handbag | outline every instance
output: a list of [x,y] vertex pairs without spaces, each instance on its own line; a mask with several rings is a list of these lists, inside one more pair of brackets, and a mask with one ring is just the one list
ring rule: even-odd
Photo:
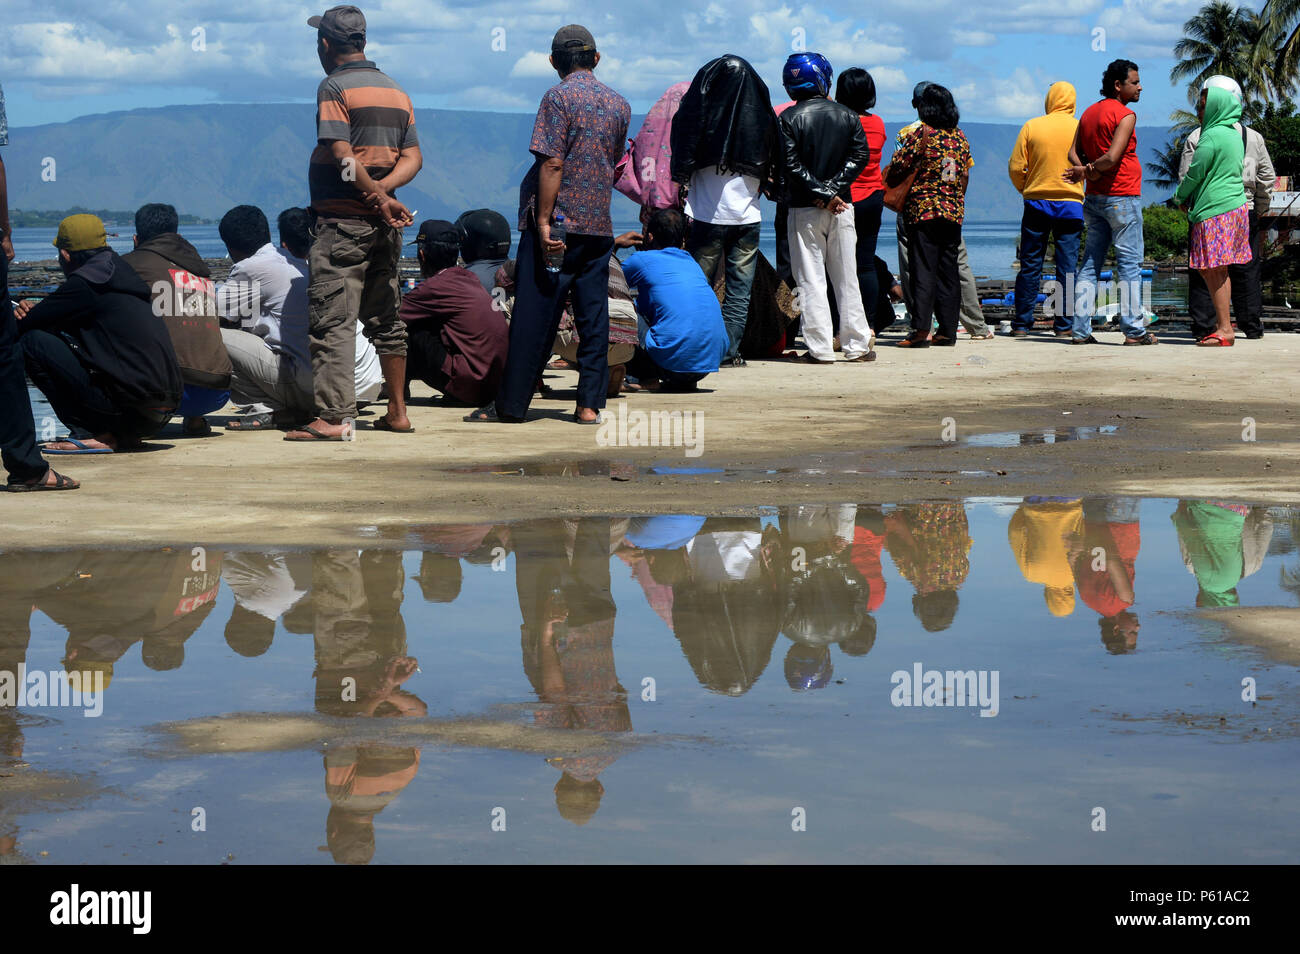
[[[906,175],[891,184],[891,179],[896,179],[893,162],[886,166],[882,173],[882,177],[885,184],[884,205],[896,213],[901,213],[920,167],[923,155],[918,154],[917,161]],[[923,153],[928,139],[929,127],[922,124],[921,139],[918,153]]]

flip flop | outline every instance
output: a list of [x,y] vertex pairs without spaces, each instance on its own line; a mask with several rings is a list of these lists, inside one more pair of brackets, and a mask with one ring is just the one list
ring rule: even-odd
[[406,428],[397,428],[393,427],[386,417],[381,417],[372,423],[371,430],[392,432],[393,433],[412,433],[416,430],[413,425]]
[[1196,341],[1198,346],[1203,347],[1228,347],[1233,346],[1235,339],[1226,339],[1218,333],[1212,333]]
[[[40,453],[51,455],[76,455],[99,454],[111,454],[116,452],[111,448],[95,448],[89,447],[83,442],[70,436],[59,440],[44,443],[39,446]],[[75,449],[54,449],[49,446],[56,443],[71,443]]]
[[75,490],[80,488],[80,484],[70,478],[56,472],[51,469],[50,473],[55,477],[55,483],[51,485],[45,483],[45,475],[38,482],[33,484],[24,482],[8,482],[3,489],[9,492],[30,492],[53,491]]
[[295,431],[312,435],[308,437],[295,437],[291,435],[296,432],[290,432],[285,435],[283,440],[293,442],[310,442],[315,441],[338,442],[344,442],[345,438],[341,435],[335,436],[326,435],[318,431],[309,425],[305,425]]

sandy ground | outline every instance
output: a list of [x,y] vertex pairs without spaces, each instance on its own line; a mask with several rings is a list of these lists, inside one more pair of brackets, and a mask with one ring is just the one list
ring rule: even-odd
[[[569,513],[726,512],[801,502],[891,502],[989,495],[1104,494],[1232,498],[1261,503],[1300,502],[1300,416],[1296,408],[1300,336],[1277,333],[1227,349],[1197,349],[1186,334],[1168,334],[1158,347],[1121,347],[1119,333],[1102,333],[1103,346],[1076,348],[1049,338],[960,342],[956,348],[909,351],[891,347],[898,334],[883,339],[878,362],[819,367],[767,361],[711,375],[696,396],[624,395],[605,412],[678,410],[702,413],[702,454],[693,458],[674,447],[601,446],[601,429],[572,424],[574,373],[547,373],[556,396],[535,401],[530,421],[522,425],[463,424],[463,410],[441,406],[418,384],[410,414],[417,431],[406,436],[369,430],[373,416],[361,416],[353,443],[285,444],[279,431],[185,439],[175,423],[153,441],[151,453],[56,458],[59,469],[84,482],[81,491],[53,494],[0,494],[0,548],[47,548],[73,545],[214,544],[284,545],[374,542],[412,524],[493,521]],[[1117,425],[1114,435],[1033,446],[989,447],[966,443],[974,434]],[[644,472],[653,461],[728,469],[723,475],[659,476]],[[580,464],[572,476],[519,474],[520,465]],[[1254,421],[1255,441],[1243,440],[1246,417]]]

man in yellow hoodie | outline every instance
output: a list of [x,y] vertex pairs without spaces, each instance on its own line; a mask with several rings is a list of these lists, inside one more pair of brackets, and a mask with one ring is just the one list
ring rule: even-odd
[[1075,117],[1076,93],[1070,82],[1055,82],[1046,94],[1045,115],[1028,120],[1020,131],[1007,167],[1011,180],[1024,199],[1020,247],[1020,267],[1015,290],[1016,314],[1012,324],[1011,337],[1024,338],[1030,336],[1048,238],[1055,239],[1054,260],[1061,293],[1050,297],[1061,303],[1054,317],[1054,334],[1062,338],[1071,338],[1074,284],[1083,222],[1083,184],[1065,182],[1061,173],[1069,164],[1068,155],[1079,123]]

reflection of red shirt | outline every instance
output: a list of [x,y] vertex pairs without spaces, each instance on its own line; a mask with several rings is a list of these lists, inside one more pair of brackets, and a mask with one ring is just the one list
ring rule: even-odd
[[867,611],[875,611],[884,601],[886,584],[883,578],[881,558],[885,537],[860,526],[855,528],[853,541],[850,552],[850,562],[869,584],[870,590]]
[[1114,541],[1114,549],[1107,548],[1108,557],[1111,553],[1118,555],[1131,590],[1135,580],[1135,563],[1140,547],[1139,523],[1120,523],[1098,524],[1085,521],[1084,528],[1085,549],[1076,562],[1077,584],[1079,595],[1086,604],[1103,617],[1112,617],[1132,605],[1132,601],[1125,601],[1119,597],[1106,570],[1093,570],[1093,557],[1090,549],[1108,536]]
[[880,116],[870,114],[859,117],[865,133],[870,151],[870,160],[853,184],[851,197],[853,202],[861,201],[876,192],[884,189],[884,184],[881,174],[880,162],[886,139],[885,125]]

